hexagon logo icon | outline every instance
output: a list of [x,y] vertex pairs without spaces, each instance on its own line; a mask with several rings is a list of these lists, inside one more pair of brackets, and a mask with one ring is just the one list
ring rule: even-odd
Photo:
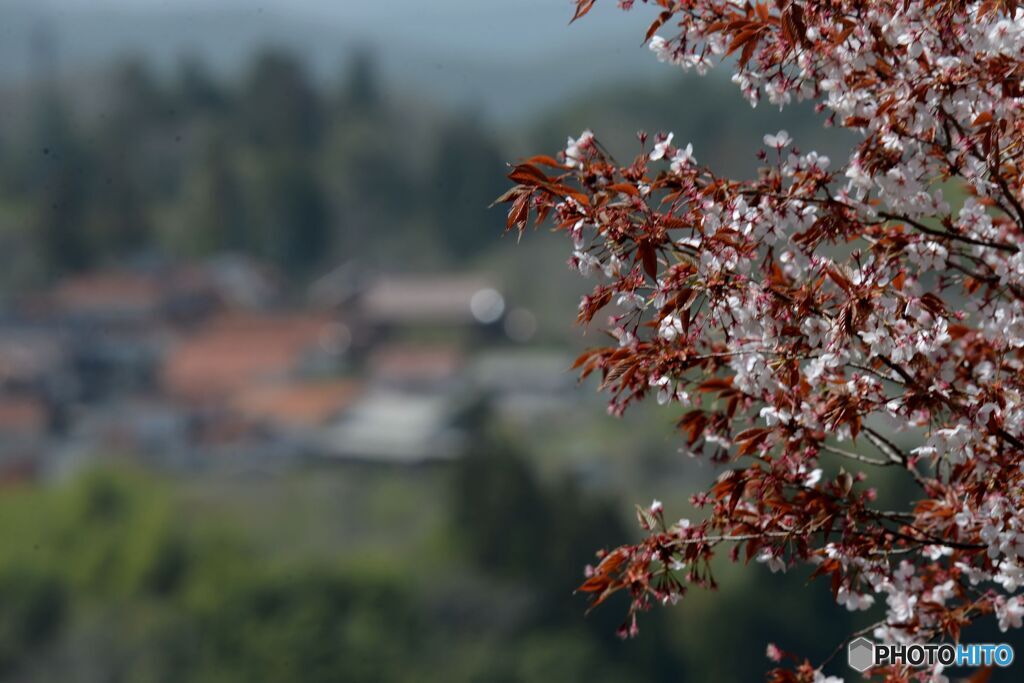
[[850,667],[859,672],[863,672],[872,667],[874,663],[874,643],[870,640],[863,637],[859,637],[848,644],[848,663]]

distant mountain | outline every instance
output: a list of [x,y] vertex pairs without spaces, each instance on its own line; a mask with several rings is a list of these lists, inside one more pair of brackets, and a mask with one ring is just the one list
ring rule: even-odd
[[610,2],[570,28],[571,4],[554,0],[518,0],[498,3],[479,0],[392,0],[386,2],[286,0],[200,2],[193,0],[6,0],[0,4],[0,82],[28,81],[51,61],[64,79],[97,69],[126,54],[142,56],[159,68],[170,68],[185,55],[200,55],[218,72],[234,75],[255,51],[270,45],[291,49],[307,60],[321,78],[332,78],[354,48],[367,48],[375,54],[388,81],[404,89],[430,94],[449,103],[479,107],[501,119],[514,119],[553,103],[561,97],[587,91],[596,84],[628,78],[652,79],[665,75],[667,68],[656,63],[641,43],[643,27],[650,18],[650,11],[618,12]]

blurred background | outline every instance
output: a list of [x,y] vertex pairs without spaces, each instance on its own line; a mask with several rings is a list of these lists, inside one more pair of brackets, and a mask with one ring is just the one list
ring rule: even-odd
[[0,20],[0,681],[467,681],[756,680],[767,667],[766,643],[824,658],[857,622],[833,607],[827,586],[723,562],[719,594],[692,594],[683,605],[646,616],[637,641],[616,639],[625,604],[617,600],[589,615],[574,590],[595,550],[636,538],[633,505],[659,497],[672,517],[688,513],[687,499],[716,473],[679,452],[671,413],[646,405],[619,421],[608,417],[592,382],[579,386],[569,367],[580,349],[603,340],[572,325],[584,283],[566,267],[568,243],[543,231],[523,237],[503,236],[504,210],[486,208],[506,187],[505,163],[525,154],[554,153],[587,126],[623,160],[637,153],[636,131],[671,130],[717,171],[750,176],[762,134],[788,128],[800,147],[840,155],[847,143],[805,111],[750,110],[724,75],[690,79],[657,62],[640,44],[650,13],[622,14],[607,2],[571,29],[569,0],[394,0],[372,3],[349,0],[3,0]]

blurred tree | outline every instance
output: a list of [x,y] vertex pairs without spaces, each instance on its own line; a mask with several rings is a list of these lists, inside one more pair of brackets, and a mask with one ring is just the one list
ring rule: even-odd
[[[417,260],[422,252],[420,245],[409,239],[408,222],[418,209],[419,199],[416,189],[416,176],[419,172],[410,156],[399,153],[406,143],[412,144],[405,131],[394,130],[391,111],[381,111],[373,117],[340,116],[331,127],[324,150],[321,166],[334,214],[340,226],[336,238],[340,249],[348,259],[354,256],[373,262],[386,263],[389,258],[408,264],[410,259]],[[404,243],[408,248],[395,250],[394,243]]]
[[326,257],[330,248],[331,240],[328,206],[313,170],[303,155],[281,155],[265,158],[257,172],[257,181],[250,189],[253,193],[250,200],[254,209],[252,213],[256,232],[256,253],[281,266],[293,276],[309,275],[314,267]]
[[204,147],[197,165],[186,175],[185,204],[187,211],[183,231],[186,236],[186,250],[197,255],[207,255],[220,251],[249,251],[254,247],[248,228],[242,187],[228,144],[223,134],[214,131]]
[[354,581],[337,573],[303,571],[284,575],[274,575],[225,587],[224,595],[202,621],[202,679],[244,683],[255,680],[270,681],[399,681],[413,675],[427,626],[415,613],[407,592],[390,583],[362,575]]
[[581,566],[594,560],[594,549],[612,543],[618,534],[627,533],[611,501],[583,494],[576,484],[566,478],[552,484],[540,483],[527,460],[503,439],[501,443],[486,441],[455,465],[452,510],[455,531],[472,559],[483,569],[493,574],[528,579],[548,593],[553,603],[578,613],[578,604],[565,599],[578,582]]
[[[453,463],[450,523],[434,529],[446,550],[454,540],[465,550],[470,566],[446,554],[439,565],[421,540],[395,539],[391,521],[361,520],[369,545],[344,542],[328,562],[274,546],[255,548],[280,531],[284,518],[268,512],[259,496],[243,502],[218,489],[215,515],[197,504],[196,491],[179,480],[174,486],[131,472],[95,472],[55,487],[12,490],[0,499],[0,602],[0,681],[38,682],[64,679],[91,682],[378,681],[494,681],[747,680],[762,667],[761,657],[713,657],[723,641],[742,648],[770,637],[821,644],[820,607],[831,599],[826,588],[808,599],[802,576],[777,575],[736,585],[716,601],[696,596],[690,613],[656,611],[647,615],[649,622],[684,617],[676,626],[653,629],[641,640],[621,641],[613,635],[620,615],[605,609],[581,619],[581,598],[571,592],[592,549],[624,534],[613,505],[566,483],[548,483],[534,475],[527,461],[507,443],[503,446],[482,445],[468,461]],[[442,478],[414,477],[419,493],[438,501],[445,499]],[[709,618],[723,607],[748,611],[743,625]],[[778,624],[779,601],[792,602],[793,623]],[[381,493],[393,494],[394,478],[380,476]],[[293,532],[308,530],[310,507]],[[393,550],[378,556],[384,538],[396,543]],[[847,627],[843,621],[827,626],[828,633]]]
[[268,51],[258,56],[239,89],[223,89],[201,60],[185,59],[170,80],[163,80],[138,58],[121,61],[102,82],[101,106],[90,119],[57,104],[41,106],[34,135],[14,140],[4,179],[9,192],[33,198],[32,234],[22,240],[32,245],[41,267],[32,269],[54,275],[166,249],[197,255],[233,249],[266,259],[300,278],[329,257],[360,258],[379,267],[425,268],[464,262],[494,244],[485,203],[502,187],[500,144],[475,116],[432,111],[416,102],[393,105],[383,94],[371,54],[354,51],[343,72],[341,89],[328,107],[300,62],[285,52]]
[[547,499],[527,463],[520,455],[503,445],[485,444],[473,449],[470,455],[458,462],[455,469],[452,508],[454,526],[473,560],[485,570],[499,574],[533,577],[547,571],[539,555],[545,552],[550,518]]
[[108,81],[108,106],[101,116],[93,138],[92,166],[90,176],[87,227],[90,241],[99,260],[121,259],[155,244],[151,215],[165,172],[165,160],[160,150],[173,122],[173,101],[146,63],[138,59],[129,59],[118,64]]
[[493,229],[497,216],[488,212],[488,201],[482,198],[499,196],[505,185],[502,160],[503,154],[495,139],[483,129],[476,117],[464,114],[443,123],[437,134],[437,142],[430,173],[425,178],[427,185],[422,191],[429,207],[429,211],[449,252],[459,260],[476,254],[493,244]]
[[301,62],[289,54],[276,51],[268,51],[258,57],[251,71],[238,103],[239,115],[248,139],[255,146],[276,149],[298,149],[309,150],[319,141],[321,124],[320,102]]
[[112,127],[105,136],[106,141],[98,146],[91,181],[88,223],[89,239],[97,254],[105,260],[121,259],[152,243],[152,227],[149,217],[150,204],[142,188],[140,148],[132,142],[134,136],[128,132],[123,136],[115,134]]
[[83,268],[91,262],[92,253],[84,228],[84,218],[87,205],[88,159],[77,138],[64,102],[54,93],[48,93],[37,106],[37,114],[29,148],[30,167],[23,171],[35,186],[27,189],[34,195],[35,206],[32,235],[45,272],[51,276]]
[[[619,616],[594,612],[586,622],[580,620],[581,600],[572,593],[580,578],[580,567],[595,560],[594,549],[614,543],[618,535],[627,533],[612,501],[585,494],[569,479],[547,484],[538,479],[528,461],[505,439],[482,443],[454,466],[451,510],[454,536],[483,573],[515,582],[536,592],[536,609],[521,626],[522,638],[511,661],[496,659],[481,677],[488,680],[562,680],[571,669],[573,680],[585,677],[613,680],[629,676],[628,669],[619,669],[612,663],[628,660],[652,676],[677,674],[683,666],[661,634],[641,643],[625,643],[614,636]],[[570,659],[557,666],[551,664],[548,638],[562,642]]]
[[109,90],[105,99],[108,104],[107,118],[111,126],[128,138],[136,139],[146,130],[156,123],[166,121],[172,114],[172,104],[171,95],[164,90],[163,85],[151,69],[147,62],[136,57],[123,60],[116,65],[107,86]]
[[381,97],[378,84],[378,76],[372,55],[366,48],[354,51],[347,66],[342,96],[342,104],[346,110],[360,114],[366,114],[377,110],[381,102]]
[[175,97],[182,111],[186,113],[206,113],[220,110],[227,102],[226,94],[210,72],[206,63],[194,56],[183,60],[178,66],[175,87]]
[[4,605],[0,612],[0,675],[12,674],[27,659],[27,655],[39,648],[45,647],[57,634],[65,618],[68,606],[66,593],[60,581],[48,572],[39,572],[17,567],[5,567],[0,573],[0,604]]

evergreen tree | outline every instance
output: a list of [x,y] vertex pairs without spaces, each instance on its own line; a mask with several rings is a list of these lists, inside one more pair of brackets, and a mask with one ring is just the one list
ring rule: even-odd
[[182,109],[187,113],[202,113],[220,110],[226,104],[226,96],[220,86],[211,74],[206,64],[197,58],[189,58],[184,60],[179,64],[176,78],[176,97]]
[[347,67],[343,95],[343,103],[347,110],[362,114],[372,112],[378,109],[381,99],[378,84],[378,79],[373,58],[369,51],[361,49],[354,52]]
[[301,155],[275,155],[265,161],[260,171],[260,178],[253,188],[253,218],[256,223],[256,250],[259,255],[277,264],[294,276],[309,275],[325,256],[331,244],[328,206],[313,170],[307,159]]
[[286,53],[271,51],[263,53],[257,59],[239,101],[240,115],[249,141],[258,147],[277,149],[298,149],[309,150],[318,142],[321,122],[319,99],[301,63]]
[[448,251],[457,258],[462,259],[473,255],[493,244],[492,231],[497,215],[488,212],[488,202],[480,198],[499,196],[505,184],[501,149],[473,116],[463,115],[443,124],[438,134],[432,173],[428,179],[429,185],[424,192],[433,219]]
[[29,153],[35,169],[28,171],[34,185],[30,190],[34,195],[33,239],[45,273],[55,276],[70,270],[80,269],[90,264],[92,253],[83,226],[85,210],[87,205],[86,184],[88,159],[75,135],[65,103],[54,93],[47,93],[38,104],[35,129],[32,133]]
[[202,152],[202,157],[195,169],[190,172],[186,191],[187,223],[184,227],[187,237],[187,250],[199,254],[209,254],[221,251],[245,251],[252,248],[252,240],[247,229],[244,200],[238,174],[228,146],[222,134],[214,133]]

